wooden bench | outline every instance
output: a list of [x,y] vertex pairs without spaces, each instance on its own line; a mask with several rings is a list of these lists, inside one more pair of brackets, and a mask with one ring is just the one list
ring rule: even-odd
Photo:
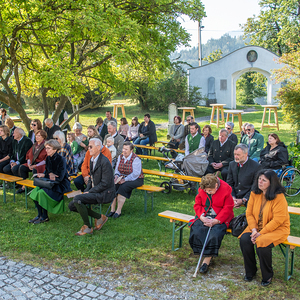
[[160,172],[161,171],[163,163],[164,162],[169,162],[169,160],[168,159],[164,157],[155,156],[141,155],[137,155],[142,159],[147,159],[147,161],[150,160],[156,160],[158,164],[159,168]]
[[[172,231],[172,251],[176,251],[182,247],[183,229],[188,223],[192,219],[194,219],[194,215],[189,215],[167,210],[158,214],[158,216],[169,219],[172,224],[173,222]],[[300,246],[300,238],[293,236],[289,236],[285,242],[279,245],[282,252],[285,258],[285,267],[284,278],[286,281],[290,279],[293,274],[294,268],[294,260],[295,248]],[[290,214],[300,215],[300,208],[288,206],[288,210]],[[175,233],[179,231],[179,245],[175,250]],[[291,261],[290,272],[289,269],[289,259],[291,256]],[[227,233],[231,233],[231,229],[227,229]]]
[[6,188],[5,183],[8,182],[13,183],[13,187],[14,203],[15,201],[15,185],[17,181],[22,180],[22,178],[20,177],[9,175],[2,173],[0,173],[0,180],[4,181],[3,182],[3,202],[6,203]]
[[[154,154],[155,154],[155,150],[157,150],[160,148],[158,147],[152,146],[148,146],[144,145],[134,144],[135,147],[142,148],[150,150],[154,150]],[[172,150],[178,153],[183,153],[184,155],[185,151],[186,150],[174,149],[166,148],[166,149],[171,151]]]

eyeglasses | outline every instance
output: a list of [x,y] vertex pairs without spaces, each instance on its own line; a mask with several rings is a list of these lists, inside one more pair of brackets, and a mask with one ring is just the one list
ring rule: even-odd
[[55,140],[58,140],[58,138],[55,138]]
[[231,127],[228,127],[225,129],[230,130],[231,130]]
[[192,121],[190,120],[192,119],[187,119],[188,122]]
[[247,129],[245,130],[250,132],[251,130],[252,129]]
[[37,124],[32,123],[31,126],[37,126]]
[[92,149],[94,147],[89,145],[88,148],[88,149]]
[[50,147],[45,147],[45,150],[52,150],[52,148]]

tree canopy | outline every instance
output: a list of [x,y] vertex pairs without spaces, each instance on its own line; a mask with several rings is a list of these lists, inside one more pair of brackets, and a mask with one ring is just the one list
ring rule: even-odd
[[[61,98],[60,104],[55,113],[53,119],[57,119],[68,98],[75,104],[79,103],[88,90],[98,89],[104,97],[128,88],[128,77],[133,76],[128,72],[123,72],[124,69],[140,72],[142,70],[145,76],[153,79],[159,76],[160,72],[170,67],[169,55],[179,45],[188,45],[189,35],[182,27],[178,19],[182,14],[187,15],[193,20],[200,20],[204,15],[204,8],[199,0],[136,0],[132,1],[90,0],[80,0],[75,2],[44,0],[15,0],[2,2],[0,6],[1,59],[0,72],[0,83],[6,93],[0,91],[0,100],[15,109],[23,120],[29,130],[29,120],[22,106],[21,94],[42,95],[46,117],[48,113],[46,96],[55,96]],[[94,104],[90,102],[89,107]]]

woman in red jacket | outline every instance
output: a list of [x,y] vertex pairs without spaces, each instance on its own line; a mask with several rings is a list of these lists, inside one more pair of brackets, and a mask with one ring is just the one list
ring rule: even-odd
[[231,187],[225,182],[212,174],[208,174],[202,178],[198,194],[195,199],[194,209],[196,214],[190,226],[191,230],[189,242],[195,254],[200,254],[210,226],[211,229],[207,243],[203,254],[204,258],[203,263],[200,269],[200,273],[206,273],[207,271],[212,257],[218,256],[218,251],[221,245],[222,240],[225,234],[231,220],[234,216],[233,210],[234,204],[231,194]]

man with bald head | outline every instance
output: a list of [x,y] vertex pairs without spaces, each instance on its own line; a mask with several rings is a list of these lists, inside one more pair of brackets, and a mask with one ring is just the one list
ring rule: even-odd
[[[103,146],[101,140],[97,138],[90,139],[88,148],[91,156],[90,165],[90,177],[85,190],[83,194],[77,195],[74,198],[69,204],[69,209],[80,214],[84,224],[81,229],[75,234],[79,236],[88,234],[92,234],[94,230],[100,230],[109,218],[104,215],[100,214],[92,210],[90,206],[92,204],[111,203],[115,196],[115,187],[113,170],[109,159],[102,154],[101,150]],[[94,229],[90,223],[89,216],[95,219],[95,225]]]

